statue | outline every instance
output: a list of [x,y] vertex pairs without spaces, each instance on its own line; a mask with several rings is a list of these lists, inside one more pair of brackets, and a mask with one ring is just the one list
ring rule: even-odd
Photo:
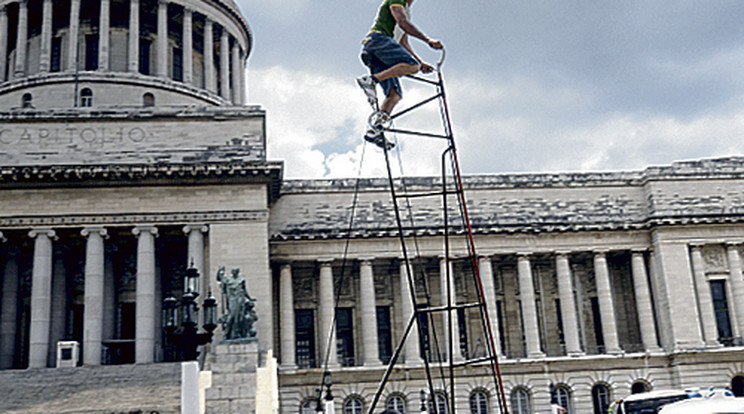
[[223,314],[219,319],[225,334],[223,341],[228,341],[255,338],[256,332],[253,325],[258,319],[254,309],[255,305],[255,301],[247,292],[245,279],[240,275],[240,268],[233,268],[231,272],[231,276],[225,276],[225,267],[221,266],[218,270],[217,275],[217,280],[220,284],[222,296],[222,310]]

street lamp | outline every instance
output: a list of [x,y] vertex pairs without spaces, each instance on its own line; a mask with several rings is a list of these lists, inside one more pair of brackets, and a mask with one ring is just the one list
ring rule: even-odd
[[181,322],[179,328],[178,321],[178,300],[172,296],[165,299],[163,305],[163,311],[162,326],[170,343],[174,345],[178,351],[177,360],[182,361],[196,360],[199,354],[197,347],[211,342],[213,332],[217,327],[216,314],[216,299],[212,297],[210,292],[203,304],[204,308],[203,328],[206,332],[197,333],[199,307],[197,301],[198,296],[199,272],[192,264],[186,271],[184,278],[184,291],[181,302]]

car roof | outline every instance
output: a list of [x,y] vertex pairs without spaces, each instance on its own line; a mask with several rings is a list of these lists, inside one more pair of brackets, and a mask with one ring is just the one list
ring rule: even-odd
[[622,400],[626,402],[631,401],[645,400],[647,399],[669,397],[673,396],[688,395],[684,390],[656,390],[654,391],[645,392],[643,393],[633,394]]
[[694,399],[686,400],[664,406],[661,412],[665,414],[696,414],[717,412],[717,410],[727,410],[726,413],[744,413],[744,398],[734,398],[718,397],[720,398],[702,399],[698,398]]

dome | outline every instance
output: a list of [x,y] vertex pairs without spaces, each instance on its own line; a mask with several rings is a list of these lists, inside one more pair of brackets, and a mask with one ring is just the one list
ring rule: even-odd
[[62,0],[0,0],[0,111],[81,107],[141,106],[164,105],[223,106],[243,105],[245,101],[245,62],[252,48],[252,35],[248,24],[233,0]]

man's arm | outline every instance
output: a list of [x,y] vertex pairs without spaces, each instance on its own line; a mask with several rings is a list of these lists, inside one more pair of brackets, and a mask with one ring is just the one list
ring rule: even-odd
[[434,67],[423,61],[415,52],[408,41],[408,34],[404,34],[401,39],[399,43],[420,63],[421,67],[421,71],[424,73],[431,73],[434,69]]
[[425,42],[433,49],[442,49],[443,47],[440,41],[428,37],[411,22],[406,15],[404,7],[397,5],[392,5],[390,8],[391,13],[399,26],[404,32]]

